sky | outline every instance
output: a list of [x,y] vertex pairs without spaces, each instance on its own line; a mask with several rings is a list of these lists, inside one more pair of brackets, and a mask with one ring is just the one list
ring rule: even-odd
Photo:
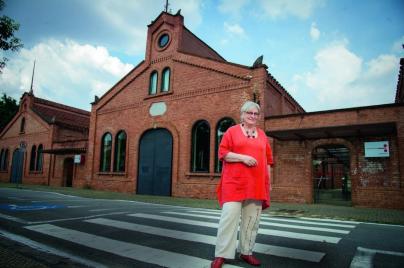
[[[397,86],[400,58],[404,57],[404,0],[180,0],[169,0],[169,9],[174,14],[180,9],[184,19],[185,26],[228,61],[239,64],[251,66],[257,58],[262,55],[270,73],[307,112],[393,103]],[[147,27],[164,9],[165,0],[5,0],[6,5],[0,15],[7,15],[20,23],[20,29],[16,34],[25,46],[17,53],[0,52],[0,57],[7,56],[9,60],[0,77],[0,95],[4,93],[18,100],[30,89],[34,60],[36,64],[33,86],[35,96],[90,111],[95,94],[100,97],[145,58]]]

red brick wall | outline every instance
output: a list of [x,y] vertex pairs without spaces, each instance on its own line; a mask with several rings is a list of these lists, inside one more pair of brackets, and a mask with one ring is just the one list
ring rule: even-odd
[[[281,117],[267,118],[265,122],[267,131],[299,129],[333,126],[343,126],[389,122],[396,122],[397,135],[384,135],[376,137],[359,137],[324,139],[297,141],[286,141],[274,140],[274,146],[275,166],[274,170],[272,200],[286,202],[296,202],[309,203],[313,202],[313,187],[312,152],[318,146],[328,144],[344,145],[350,152],[350,174],[352,189],[352,202],[354,206],[379,207],[404,209],[404,191],[402,187],[404,180],[403,166],[404,130],[403,124],[404,106],[392,106],[387,106],[351,109],[338,111],[319,113],[310,113],[303,116],[298,115]],[[390,148],[390,158],[364,158],[364,141],[381,141],[389,140]]]
[[274,201],[284,202],[307,203],[312,203],[312,180],[307,179],[311,171],[307,168],[310,161],[310,156],[308,153],[310,150],[306,142],[293,141],[285,142],[279,142],[275,140],[273,143],[273,155],[275,164],[273,168],[272,177],[271,181],[272,185],[271,199]]

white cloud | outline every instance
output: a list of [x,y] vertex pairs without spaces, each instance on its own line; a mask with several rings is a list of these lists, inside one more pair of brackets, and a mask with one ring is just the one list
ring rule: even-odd
[[274,19],[277,18],[283,18],[289,16],[295,16],[302,19],[306,19],[311,16],[315,9],[324,6],[324,0],[274,0],[270,1],[266,0],[260,0],[260,4],[263,8],[264,12],[270,17]]
[[383,54],[385,55],[380,55],[376,58],[371,60],[367,63],[367,69],[365,75],[364,73],[364,78],[371,79],[382,77],[392,72],[398,72],[397,57],[392,55],[387,55]]
[[180,9],[181,9],[181,13],[184,17],[184,22],[187,27],[188,28],[192,30],[193,29],[199,26],[202,22],[202,14],[203,4],[202,0],[177,0],[172,2],[173,9],[173,13],[175,13]]
[[243,10],[244,6],[248,5],[250,1],[248,0],[221,0],[219,5],[218,8],[222,13],[229,13],[233,15],[234,16],[239,16],[242,12],[242,8]]
[[[327,86],[326,95],[332,94],[337,95],[340,88],[354,81],[359,75],[361,70],[362,60],[357,56],[348,50],[345,46],[345,44],[334,44],[318,52],[315,57],[316,67],[313,71],[307,74],[307,83],[311,88],[321,89]],[[320,91],[324,93],[324,90]]]
[[315,41],[319,39],[320,35],[320,32],[315,22],[314,21],[311,25],[310,32],[311,39]]
[[89,45],[82,45],[70,40],[61,41],[50,39],[38,44],[31,49],[23,49],[10,60],[3,73],[0,77],[0,82],[1,90],[8,95],[18,99],[24,91],[28,91],[30,87],[33,63],[36,59],[36,65],[34,83],[34,94],[39,97],[44,98],[72,106],[88,110],[94,94],[100,95],[106,92],[116,82],[133,68],[133,65],[123,63],[117,58],[110,56],[107,49],[103,47],[97,47]]
[[239,37],[246,37],[245,31],[244,30],[240,25],[236,23],[237,24],[230,24],[226,22],[224,22],[224,25],[225,31],[233,35],[235,35]]
[[228,44],[229,42],[229,40],[227,39],[221,39],[220,42],[221,45],[224,46]]
[[303,99],[310,94],[311,99],[299,100],[307,111],[311,111],[362,106],[390,103],[394,101],[395,88],[397,80],[398,65],[399,59],[393,55],[381,55],[366,62],[360,57],[347,49],[347,41],[339,42],[328,46],[319,51],[314,58],[316,66],[312,71],[302,74],[295,74],[293,84],[294,92]]
[[[164,10],[165,1],[159,1],[160,5],[156,5],[156,1],[142,0],[133,1],[121,0],[99,0],[95,6],[92,1],[88,2],[105,21],[109,25],[122,35],[125,40],[119,40],[117,45],[119,51],[123,45],[126,54],[135,55],[143,54],[145,50],[146,45],[147,25],[151,23],[151,18],[155,18]],[[202,21],[202,16],[201,12],[202,6],[202,0],[178,0],[169,4],[169,8],[174,14],[181,8],[181,13],[184,17],[186,21],[184,22],[187,27],[192,29],[200,25]]]

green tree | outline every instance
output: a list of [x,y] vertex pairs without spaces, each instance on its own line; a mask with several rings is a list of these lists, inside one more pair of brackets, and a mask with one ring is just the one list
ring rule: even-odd
[[19,107],[16,100],[11,97],[10,97],[5,94],[4,93],[0,100],[0,131],[2,130],[17,112]]
[[[17,32],[19,28],[19,24],[12,19],[7,16],[4,15],[0,17],[0,49],[6,51],[17,51],[23,46],[20,39],[14,36],[15,32]],[[8,58],[4,57],[0,60],[0,73],[2,73],[2,69],[5,67],[6,63],[8,60]],[[5,5],[4,0],[0,0],[0,11],[4,10]]]

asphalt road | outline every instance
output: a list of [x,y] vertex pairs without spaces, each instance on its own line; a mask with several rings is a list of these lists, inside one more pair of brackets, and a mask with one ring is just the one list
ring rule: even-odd
[[[0,192],[0,240],[7,241],[10,250],[15,250],[23,244],[27,255],[39,255],[49,267],[181,267],[185,268],[208,267],[214,255],[214,245],[220,211],[151,204],[129,201],[122,201],[91,199],[64,195],[58,193],[2,188]],[[262,267],[364,267],[404,267],[404,226],[386,225],[324,219],[274,217],[265,215],[262,219],[255,249],[256,255],[263,263]],[[252,267],[237,259],[228,263],[223,267]]]

